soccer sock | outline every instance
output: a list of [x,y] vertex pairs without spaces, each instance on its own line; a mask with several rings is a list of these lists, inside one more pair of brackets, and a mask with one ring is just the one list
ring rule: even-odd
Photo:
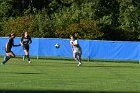
[[75,60],[79,63],[80,62],[76,56]]
[[6,64],[5,63],[10,59],[10,56],[6,56],[4,61],[2,63]]
[[80,59],[78,58],[76,58],[76,60],[78,63],[82,63]]
[[24,61],[27,57],[29,55],[24,55],[23,60]]
[[27,56],[28,55],[24,55],[24,60]]
[[30,61],[30,59],[29,55],[27,55],[28,61]]
[[81,63],[82,63],[80,58],[79,61]]

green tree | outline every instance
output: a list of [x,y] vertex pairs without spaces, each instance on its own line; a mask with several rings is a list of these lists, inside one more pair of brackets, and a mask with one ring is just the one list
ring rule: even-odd
[[12,6],[13,5],[10,5],[11,0],[5,0],[7,1],[3,0],[0,0],[0,36],[4,36],[4,32],[2,31],[2,27],[4,23],[4,22],[9,16],[9,10],[11,10]]
[[98,21],[94,21],[94,16],[95,18],[94,11],[95,13],[94,6],[97,3],[87,2],[85,4],[77,5],[77,3],[74,3],[70,6],[72,7],[66,8],[68,7],[62,8],[64,9],[58,12],[59,13],[54,13],[53,20],[54,18],[54,27],[56,31],[55,30],[56,35],[62,38],[69,38],[69,35],[74,33],[77,32],[81,35],[81,38],[86,39],[98,39],[102,37],[103,35],[102,31],[101,33],[98,26]]
[[29,33],[33,33],[32,32],[33,29],[31,23],[32,25],[32,19],[33,21],[32,16],[23,16],[21,17],[11,17],[6,21],[5,22],[3,26],[3,30],[5,34],[6,35],[10,33],[14,32],[18,35],[16,36],[22,36],[23,32],[28,31]]
[[139,33],[140,27],[140,19],[139,15],[140,17],[140,12],[139,8],[140,2],[137,2],[137,6],[136,4],[136,0],[128,0],[130,1],[121,0],[120,3],[120,15],[119,20],[120,24],[119,28],[123,30],[124,31],[126,31],[124,32],[129,34],[127,34],[128,40],[138,40],[140,35],[140,31]]
[[34,15],[33,22],[33,29],[32,33],[34,37],[55,37],[54,30],[53,31],[53,26],[52,22],[50,18],[45,10],[45,9],[41,11],[40,11],[36,14]]

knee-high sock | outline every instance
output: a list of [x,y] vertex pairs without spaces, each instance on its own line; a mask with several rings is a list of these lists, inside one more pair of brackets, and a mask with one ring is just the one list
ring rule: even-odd
[[80,59],[76,57],[75,60],[79,63],[81,63],[81,60]]
[[30,61],[30,59],[29,55],[27,55],[28,61]]
[[24,58],[28,57],[26,56],[28,55],[24,55]]
[[10,56],[6,56],[4,61],[2,63],[6,64],[5,63],[11,58]]
[[78,62],[80,62],[76,56],[75,60]]

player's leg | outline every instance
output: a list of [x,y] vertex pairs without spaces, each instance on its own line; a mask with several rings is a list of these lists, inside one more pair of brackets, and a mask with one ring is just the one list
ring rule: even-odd
[[1,62],[1,64],[5,64],[10,58],[10,53],[6,53],[6,56],[3,62]]
[[80,66],[82,64],[81,59],[82,51],[80,49],[77,53],[78,60],[79,62],[78,66]]
[[79,63],[78,66],[82,65],[81,64],[81,63],[78,58],[77,55],[78,57],[78,53],[77,52],[73,52],[73,56],[75,60]]
[[80,66],[82,64],[81,59],[81,53],[78,53],[78,57],[77,55],[79,63],[78,66]]
[[76,52],[73,52],[73,57],[78,63],[77,54]]
[[78,59],[81,63],[81,59],[82,51],[79,51],[77,55],[78,55]]
[[29,51],[29,47],[27,47],[24,49],[25,55],[27,57],[29,64],[31,61],[30,60]]
[[31,61],[30,60],[29,49],[29,45],[27,48],[27,53],[28,55],[27,56],[29,64]]
[[23,62],[26,58],[26,46],[23,45],[24,54],[23,58]]
[[7,51],[6,56],[4,60],[1,64],[5,64],[10,58],[14,58],[15,56],[15,54],[11,51],[9,52],[8,53]]
[[11,50],[10,54],[10,58],[15,58],[16,56]]

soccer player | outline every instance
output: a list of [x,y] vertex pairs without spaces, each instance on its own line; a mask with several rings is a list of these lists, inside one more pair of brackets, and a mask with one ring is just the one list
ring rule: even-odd
[[12,47],[12,46],[17,47],[18,46],[22,46],[20,44],[18,45],[14,45],[14,43],[15,33],[13,33],[9,35],[9,39],[7,43],[6,44],[6,49],[5,47],[6,55],[6,56],[3,62],[1,62],[1,64],[5,64],[10,58],[15,58],[15,54],[11,51]]
[[70,44],[72,48],[73,53],[73,57],[79,64],[78,65],[79,67],[82,63],[81,60],[82,50],[79,44],[77,39],[73,36],[70,36],[70,40],[71,38],[70,43]]
[[32,62],[30,61],[29,52],[29,47],[30,49],[29,44],[33,43],[32,42],[32,39],[31,38],[28,34],[28,32],[25,32],[23,37],[22,37],[20,42],[23,47],[25,55],[24,54],[23,61],[24,61],[27,56],[28,60],[28,63]]

